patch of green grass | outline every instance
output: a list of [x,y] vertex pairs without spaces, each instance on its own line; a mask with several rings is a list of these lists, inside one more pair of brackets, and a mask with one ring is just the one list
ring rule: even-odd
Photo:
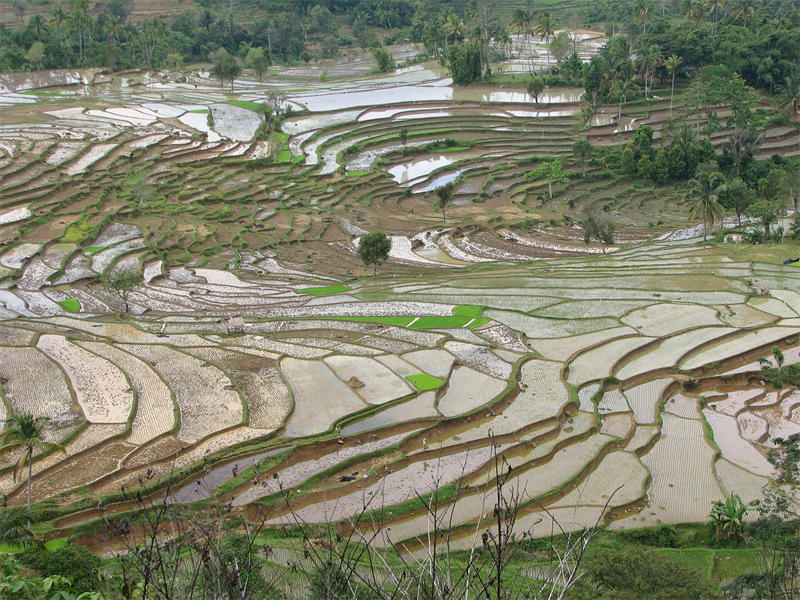
[[450,152],[455,152],[468,150],[471,148],[464,146],[454,146],[452,147],[443,148],[437,151],[443,153]]
[[471,305],[459,305],[454,307],[453,312],[453,316],[459,316],[476,318],[482,316],[485,307],[481,306]]
[[483,325],[484,325],[492,320],[488,318],[480,317],[475,319],[470,323],[466,326],[470,329],[474,329]]
[[250,101],[234,100],[229,100],[225,103],[235,106],[249,110],[260,113],[264,111],[265,105]]
[[456,316],[424,316],[419,318],[411,325],[411,329],[451,328],[461,328],[471,321],[472,317]]
[[37,96],[61,96],[60,92],[53,91],[37,90],[25,90],[21,92],[23,94]]
[[292,156],[290,150],[287,149],[282,151],[276,155],[274,161],[276,164],[280,164],[292,162]]
[[86,236],[93,226],[87,220],[83,219],[68,226],[59,241],[69,243],[75,243],[83,241]]
[[357,316],[353,317],[325,317],[332,320],[340,320],[356,322],[376,323],[394,326],[407,327],[414,319],[414,317],[390,316]]
[[426,391],[438,389],[443,386],[444,383],[442,379],[427,374],[421,373],[418,374],[406,376],[406,379],[410,382],[420,391]]
[[655,551],[669,558],[682,566],[692,568],[697,570],[704,574],[709,574],[713,561],[713,551],[703,548],[680,548],[676,549],[668,548],[659,548]]
[[346,175],[349,177],[359,177],[367,175],[371,172],[370,171],[364,170],[359,170],[357,171],[347,171]]
[[80,311],[80,303],[74,299],[70,298],[65,300],[59,301],[58,304],[62,306],[65,310],[71,313],[76,313]]
[[85,250],[87,254],[92,254],[104,249],[104,247],[100,246],[90,246],[85,249]]
[[209,112],[208,109],[194,109],[196,110],[191,110],[187,112],[198,114],[206,114]]
[[52,552],[59,549],[68,541],[69,537],[63,537],[47,541],[45,544],[46,549]]
[[340,293],[352,290],[349,287],[343,284],[339,284],[330,286],[306,288],[297,290],[297,292],[311,295],[320,296]]

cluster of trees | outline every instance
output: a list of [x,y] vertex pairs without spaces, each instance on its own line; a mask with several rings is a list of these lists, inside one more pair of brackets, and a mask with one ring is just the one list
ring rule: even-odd
[[586,87],[593,100],[607,101],[621,97],[624,91],[643,91],[646,98],[656,77],[662,85],[676,77],[710,65],[724,65],[732,72],[739,73],[747,85],[781,95],[784,103],[796,113],[800,96],[800,13],[795,5],[786,1],[770,2],[755,0],[684,0],[675,6],[664,3],[657,5],[649,0],[622,2],[618,0],[601,0],[581,12],[585,23],[602,23],[608,26],[609,33],[624,32],[625,36],[613,36],[606,48],[593,59],[586,70]]
[[[733,133],[720,152],[716,152],[708,138],[697,140],[692,125],[684,124],[669,130],[659,149],[653,146],[653,131],[648,125],[638,128],[632,139],[621,151],[595,148],[585,139],[576,140],[572,150],[573,161],[582,169],[584,177],[587,164],[616,169],[622,175],[652,179],[656,183],[662,184],[672,181],[687,181],[687,194],[690,204],[690,218],[703,220],[706,231],[727,212],[735,214],[740,226],[745,216],[758,220],[764,228],[764,233],[753,232],[749,234],[750,241],[756,242],[783,237],[783,230],[772,232],[771,228],[790,206],[796,211],[800,200],[800,166],[776,155],[766,160],[755,160],[753,155],[761,139],[752,129],[743,129]],[[800,222],[796,231],[800,236]]]
[[[161,67],[179,68],[184,64],[209,60],[210,55],[221,48],[261,74],[271,62],[309,61],[313,56],[325,58],[336,55],[341,47],[359,45],[365,47],[382,45],[373,28],[389,28],[409,34],[412,19],[418,8],[411,0],[381,0],[377,2],[324,0],[296,2],[288,0],[240,0],[248,23],[244,25],[238,22],[233,11],[234,3],[210,0],[203,3],[204,9],[199,15],[188,10],[169,19],[155,18],[136,24],[130,19],[132,0],[110,0],[92,5],[89,0],[64,0],[53,4],[48,14],[35,14],[12,30],[0,25],[0,71],[10,71],[91,66],[105,66],[110,68]],[[343,25],[352,25],[352,36],[343,33]],[[398,33],[395,39],[407,39]]]
[[698,165],[716,160],[715,149],[707,137],[698,141],[691,127],[685,124],[669,132],[667,138],[657,150],[653,145],[653,129],[647,125],[639,127],[631,140],[623,149],[619,158],[619,169],[623,174],[652,179],[655,183],[663,184],[669,181],[687,180],[694,176]]

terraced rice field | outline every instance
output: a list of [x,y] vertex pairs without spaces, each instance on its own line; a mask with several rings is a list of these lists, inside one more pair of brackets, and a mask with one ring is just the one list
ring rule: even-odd
[[[797,362],[800,270],[790,266],[737,263],[695,239],[657,240],[663,230],[647,225],[656,203],[666,223],[682,219],[682,204],[614,181],[573,182],[545,202],[547,184],[525,176],[543,158],[562,157],[571,170],[570,147],[581,124],[576,90],[549,90],[540,108],[518,90],[456,89],[435,72],[420,67],[388,77],[289,94],[294,106],[308,109],[288,118],[269,140],[252,141],[226,120],[228,96],[194,74],[191,86],[98,88],[91,106],[74,98],[44,97],[29,106],[1,108],[0,183],[0,421],[27,411],[50,418],[46,437],[65,443],[66,453],[35,458],[34,500],[56,500],[60,527],[97,518],[98,498],[120,512],[119,486],[160,488],[174,478],[172,501],[190,502],[211,497],[242,506],[275,505],[282,486],[293,490],[298,515],[308,520],[346,519],[365,507],[382,509],[396,543],[424,538],[429,524],[413,498],[439,490],[461,492],[452,523],[462,541],[476,522],[489,520],[484,494],[491,491],[491,460],[495,451],[514,467],[514,482],[525,495],[519,525],[545,535],[541,505],[579,528],[602,516],[616,528],[706,519],[712,502],[732,492],[756,499],[774,475],[765,457],[775,437],[800,430],[800,401],[796,392],[780,395],[751,377],[776,343],[790,362]],[[545,223],[593,205],[634,223],[622,233],[618,251],[584,244],[573,227]],[[377,277],[368,276],[355,253],[359,235],[380,228],[392,234],[392,253]],[[143,282],[130,294],[130,314],[122,314],[123,301],[98,283],[101,275],[126,265],[143,271]],[[448,179],[456,182],[456,200],[445,223],[430,207],[430,190]],[[7,465],[0,465],[0,489],[12,504],[24,502],[24,490]],[[658,131],[666,118],[662,101],[637,108]],[[611,143],[613,127],[590,123],[582,133],[596,143]],[[748,283],[761,278],[773,288],[769,298],[753,298]],[[263,101],[268,89],[254,85],[236,99]],[[199,110],[214,110],[218,130],[210,129]]]

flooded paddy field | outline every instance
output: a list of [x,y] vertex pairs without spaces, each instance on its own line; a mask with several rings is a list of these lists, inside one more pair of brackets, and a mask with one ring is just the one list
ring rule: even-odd
[[[618,120],[607,106],[584,122],[579,88],[548,89],[536,100],[516,88],[455,87],[434,65],[418,65],[382,77],[357,71],[325,83],[290,69],[264,85],[245,79],[224,90],[204,73],[122,73],[95,85],[95,71],[2,81],[0,120],[0,379],[0,422],[25,411],[50,418],[47,439],[64,443],[66,453],[35,457],[33,499],[57,505],[56,527],[68,528],[97,518],[96,501],[139,486],[144,476],[157,487],[175,478],[170,501],[184,503],[221,499],[243,508],[278,505],[282,485],[297,491],[297,509],[309,522],[350,517],[368,495],[373,508],[407,507],[391,514],[394,531],[410,541],[425,534],[427,524],[407,501],[455,484],[464,489],[453,524],[456,529],[480,517],[491,455],[497,451],[515,466],[515,479],[526,493],[525,518],[533,524],[539,505],[595,518],[625,472],[622,490],[607,507],[606,522],[620,528],[706,519],[711,503],[734,492],[751,499],[776,476],[766,458],[775,438],[800,432],[800,401],[795,390],[777,391],[758,379],[759,363],[776,345],[795,363],[800,324],[799,270],[789,266],[734,261],[683,229],[684,207],[643,188],[609,180],[584,183],[570,153],[579,132],[597,145],[623,142],[643,122],[659,130],[666,118],[660,100]],[[625,224],[614,247],[584,243],[574,216],[589,206],[601,209]],[[372,230],[386,230],[393,244],[387,261],[374,278],[356,256],[359,237]],[[100,284],[103,275],[126,266],[142,272],[142,281],[124,302]],[[573,180],[549,198],[547,182],[530,174],[537,164],[557,157],[563,161]],[[277,88],[293,111],[276,130],[263,132],[263,104]],[[12,505],[24,502],[25,488],[2,464],[0,490]],[[445,216],[432,208],[433,189],[454,182],[455,200]],[[508,70],[528,60],[537,43],[517,39]],[[751,281],[769,286],[770,297],[753,299]],[[55,93],[44,97],[23,93],[40,88]],[[651,224],[656,203],[663,223]]]

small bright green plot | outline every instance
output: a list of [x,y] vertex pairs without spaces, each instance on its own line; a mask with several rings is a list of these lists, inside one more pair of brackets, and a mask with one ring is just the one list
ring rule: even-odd
[[412,329],[451,328],[461,328],[471,321],[472,317],[458,316],[424,316],[418,318],[411,326]]
[[327,317],[332,320],[341,320],[354,322],[371,323],[376,323],[394,326],[407,327],[414,319],[414,317],[394,316],[358,316],[354,317]]
[[227,103],[228,104],[249,110],[256,112],[260,112],[265,109],[265,105],[250,101],[234,100],[228,100]]
[[67,311],[71,313],[76,313],[80,311],[80,303],[74,299],[70,298],[68,299],[59,301],[58,304]]
[[483,314],[484,308],[483,306],[469,305],[458,305],[453,308],[453,315],[456,316],[472,317],[475,318],[479,317]]
[[343,284],[338,284],[329,286],[308,288],[297,290],[300,293],[318,296],[320,296],[340,293],[352,290],[349,287]]
[[423,373],[406,376],[406,379],[420,391],[428,391],[438,389],[444,385],[444,381],[436,377]]
[[490,322],[491,319],[480,317],[482,318],[475,318],[466,326],[470,329],[474,329],[483,325]]

